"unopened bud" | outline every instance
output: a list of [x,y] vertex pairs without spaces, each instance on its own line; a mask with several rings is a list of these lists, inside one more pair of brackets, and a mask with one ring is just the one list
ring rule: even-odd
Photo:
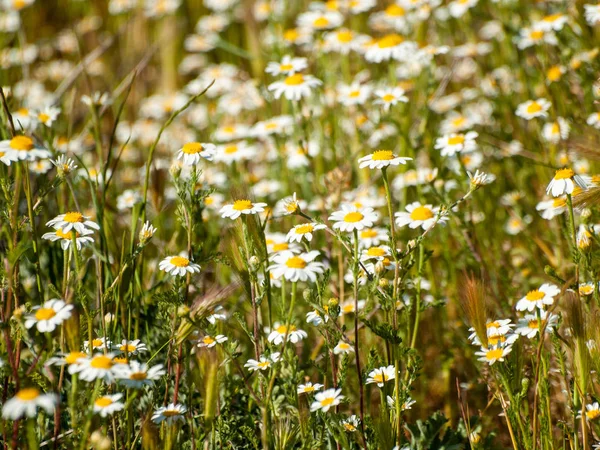
[[256,270],[257,269],[260,262],[260,259],[255,255],[254,255],[249,258],[249,265],[252,270]]
[[99,430],[95,430],[91,435],[90,439],[90,443],[93,449],[98,450],[109,450],[112,444],[111,439],[106,436]]
[[379,278],[379,286],[382,288],[387,288],[390,284],[389,280],[385,278],[381,278],[380,280]]

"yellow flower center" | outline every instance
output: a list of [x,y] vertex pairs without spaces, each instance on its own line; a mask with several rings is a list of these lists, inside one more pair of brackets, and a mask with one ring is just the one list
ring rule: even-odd
[[97,369],[102,369],[107,370],[111,369],[114,364],[113,360],[107,356],[101,355],[93,358],[90,363],[90,366]]
[[203,339],[203,343],[207,345],[210,345],[214,343],[216,341],[210,336],[205,336]]
[[296,234],[303,234],[310,233],[314,231],[314,228],[312,224],[305,224],[298,226],[295,230]]
[[396,99],[396,97],[392,94],[386,94],[381,98],[386,102],[390,102]]
[[392,4],[386,8],[385,13],[386,15],[394,17],[403,17],[405,14],[405,9],[398,5],[394,4]]
[[533,40],[539,40],[543,38],[544,34],[544,32],[540,30],[535,30],[530,32],[530,38]]
[[[281,325],[276,328],[277,333],[284,335],[288,332],[288,327],[285,325]],[[289,330],[289,332],[293,332],[296,331],[296,327],[294,325],[290,325]]]
[[339,31],[336,36],[337,36],[338,41],[345,43],[351,42],[354,36],[352,32],[353,31],[346,30],[342,30],[344,31]]
[[496,349],[488,350],[486,354],[486,359],[489,360],[495,360],[501,358],[503,354],[503,349],[499,348]]
[[82,214],[78,212],[67,212],[64,216],[63,220],[66,222],[71,223],[80,223],[84,222],[84,218]]
[[297,256],[293,256],[286,261],[286,265],[288,268],[297,269],[304,269],[307,265],[306,261],[301,258]]
[[103,346],[104,342],[100,339],[94,339],[92,342],[92,346],[93,348],[97,348]]
[[55,316],[56,316],[56,312],[54,309],[50,308],[41,308],[37,310],[35,314],[35,318],[39,321],[45,321],[49,320]]
[[293,65],[291,64],[280,64],[280,67],[279,67],[281,71],[289,71],[293,69]]
[[233,209],[237,211],[242,211],[246,210],[251,209],[253,205],[251,201],[249,200],[236,200],[233,205]]
[[500,327],[500,326],[499,322],[495,321],[485,324],[487,328],[492,328],[492,327],[496,328]]
[[558,14],[554,14],[546,16],[542,19],[542,20],[546,22],[553,22],[562,17],[562,14],[556,13]]
[[295,75],[288,76],[284,81],[286,85],[293,86],[299,85],[303,83],[304,82],[304,78],[302,74],[293,74]]
[[192,143],[187,143],[183,146],[182,151],[183,153],[188,154],[195,154],[199,153],[203,151],[203,148],[201,144],[197,142],[190,142]]
[[338,347],[342,350],[346,350],[350,348],[350,345],[346,343],[342,343],[338,344]]
[[377,150],[379,151],[375,151],[372,155],[372,160],[377,161],[388,161],[393,159],[394,157],[393,152],[389,150]]
[[130,344],[124,344],[120,346],[120,351],[125,352],[133,352],[138,348],[134,345]]
[[394,33],[395,34],[389,34],[385,36],[377,41],[377,44],[379,48],[389,48],[394,47],[400,44],[404,41],[403,37],[399,35]]
[[433,211],[429,208],[425,206],[418,206],[411,212],[410,216],[411,220],[419,221],[424,221],[430,219],[434,216]]
[[162,415],[166,417],[170,417],[178,415],[180,415],[180,412],[177,410],[166,410],[162,412]]
[[26,4],[25,0],[13,0],[13,5],[14,9],[19,10],[23,9],[26,5]]
[[230,145],[225,147],[224,152],[227,154],[232,154],[237,152],[238,150],[238,146],[236,145]]
[[324,399],[320,401],[321,406],[327,406],[331,405],[334,401],[334,399],[333,397],[329,397]]
[[465,140],[465,138],[463,135],[459,135],[457,136],[453,136],[448,138],[448,144],[451,145],[459,145],[464,144]]
[[104,408],[110,406],[113,402],[111,398],[107,396],[106,396],[98,398],[95,402],[95,405],[99,407]]
[[[63,229],[57,229],[55,233],[56,235],[57,236],[63,239],[71,240],[72,238],[72,234],[71,232],[67,233],[65,233],[61,230]],[[76,232],[76,238],[80,237],[80,234]]]
[[65,356],[65,362],[69,365],[74,364],[78,360],[86,357],[86,354],[82,352],[71,352]]
[[526,111],[527,113],[532,114],[539,112],[542,110],[542,106],[538,103],[534,101],[535,102],[533,102],[527,106]]
[[456,118],[451,121],[452,125],[456,127],[460,126],[464,124],[466,120],[463,116],[459,116],[461,117]]
[[282,243],[279,243],[275,244],[274,243],[272,247],[273,251],[278,251],[287,250],[289,247],[288,243],[286,242]]
[[277,123],[272,122],[265,124],[265,129],[269,130],[273,130],[277,128],[279,128],[278,127]]
[[147,374],[144,372],[134,372],[130,374],[129,379],[131,380],[138,381],[142,381],[146,379],[147,379]]
[[588,419],[589,420],[594,420],[600,417],[600,410],[596,409],[594,409],[586,411],[586,416]]
[[41,395],[40,391],[36,388],[26,388],[19,390],[16,395],[17,398],[22,401],[31,401],[35,399]]
[[43,123],[47,122],[50,118],[51,117],[44,113],[40,113],[38,116],[38,119]]
[[554,179],[558,180],[561,179],[568,179],[572,178],[575,174],[573,170],[568,168],[564,168],[564,169],[557,170],[555,173]]
[[556,198],[555,200],[554,198],[552,205],[554,208],[558,208],[563,207],[566,205],[566,199],[564,198]]
[[528,322],[528,328],[534,329],[538,329],[539,327],[539,323],[537,319],[533,319]]
[[366,230],[361,231],[360,236],[362,238],[372,238],[377,236],[378,232],[375,230],[370,229],[366,229]]
[[189,259],[186,258],[181,256],[175,256],[170,259],[170,263],[175,266],[178,267],[187,267],[189,264]]
[[303,390],[306,393],[313,392],[315,388],[313,387],[315,386],[305,386]]
[[380,247],[372,247],[368,249],[367,254],[369,256],[373,256],[380,257],[385,255],[386,254],[386,250]]
[[297,40],[300,36],[299,32],[295,29],[289,29],[284,32],[283,36],[284,40],[291,42],[293,42]]
[[353,211],[355,212],[350,212],[345,215],[344,218],[344,222],[353,223],[355,223],[360,221],[364,218],[363,214],[357,211]]
[[560,79],[562,75],[562,71],[560,67],[558,66],[553,66],[548,70],[547,74],[547,78],[551,81],[556,81]]
[[526,296],[526,299],[531,302],[538,301],[544,298],[545,295],[546,294],[538,290],[531,290],[533,291],[528,292]]
[[313,24],[315,27],[320,28],[327,27],[329,24],[329,20],[325,17],[321,16],[314,21]]
[[257,364],[258,367],[262,369],[270,366],[270,362],[268,361],[262,361]]
[[32,139],[26,136],[16,136],[10,140],[9,145],[12,149],[19,151],[27,151],[31,150],[34,146]]

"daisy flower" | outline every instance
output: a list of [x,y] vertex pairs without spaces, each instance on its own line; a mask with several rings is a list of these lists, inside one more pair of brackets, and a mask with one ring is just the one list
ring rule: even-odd
[[140,244],[144,244],[151,239],[154,234],[156,233],[157,229],[148,221],[146,221],[143,226],[139,233],[138,238],[140,242]]
[[377,368],[370,372],[366,381],[366,384],[377,383],[377,386],[381,388],[384,386],[385,382],[395,379],[395,367],[392,365],[388,365],[390,366]]
[[365,228],[370,228],[378,219],[378,214],[370,207],[361,208],[354,205],[342,204],[340,210],[333,212],[329,218],[330,221],[334,221],[333,229],[342,231],[343,232],[352,232],[355,230],[361,231]]
[[101,379],[108,383],[112,383],[114,379],[116,362],[114,360],[114,354],[110,353],[107,354],[99,353],[90,358],[80,359],[73,365],[73,373],[79,373],[80,379],[90,382],[97,379]]
[[567,121],[563,118],[559,117],[556,122],[548,123],[545,124],[542,130],[542,137],[548,142],[555,144],[562,140],[567,139],[569,135],[570,127]]
[[401,60],[405,60],[410,58],[411,52],[416,52],[417,46],[415,43],[407,41],[400,35],[396,33],[391,33],[370,42],[366,46],[365,58],[368,62],[379,63],[392,59]]
[[338,354],[342,353],[344,354],[348,354],[355,351],[353,347],[349,344],[341,340],[340,340],[333,350],[334,354],[338,355]]
[[530,100],[520,104],[518,106],[515,114],[518,116],[528,120],[539,117],[547,117],[549,108],[550,108],[551,104],[546,98],[540,98],[536,100]]
[[376,104],[383,105],[385,112],[389,111],[390,107],[397,104],[398,102],[407,103],[409,98],[405,96],[405,92],[402,88],[398,87],[393,88],[379,89],[374,92],[374,93],[377,98],[373,103]]
[[270,74],[274,76],[282,75],[293,75],[297,72],[301,72],[308,67],[307,59],[303,57],[292,57],[288,55],[285,55],[280,62],[271,62],[266,66],[265,72]]
[[573,170],[569,168],[562,168],[564,169],[557,170],[553,178],[548,185],[546,191],[547,194],[552,194],[553,197],[559,197],[566,194],[572,195],[577,185],[578,186],[583,189],[587,189],[587,185],[584,179],[580,176],[575,174]]
[[327,313],[328,309],[327,305],[323,306],[324,313],[322,313],[316,309],[306,314],[306,322],[311,324],[315,326],[318,326],[329,321],[329,317]]
[[177,404],[171,403],[165,407],[161,407],[156,410],[153,415],[151,419],[156,424],[164,422],[169,425],[173,425],[175,423],[179,421],[183,422],[185,420],[183,415],[187,412],[187,408],[181,404]]
[[230,165],[235,162],[239,162],[252,159],[256,155],[256,150],[254,146],[250,145],[244,141],[237,142],[231,142],[227,144],[218,146],[217,148],[217,152],[214,157],[215,161],[224,163]]
[[536,205],[536,210],[540,212],[541,217],[546,220],[550,220],[566,211],[566,197],[562,196],[551,200],[547,200],[540,202]]
[[512,346],[508,346],[504,347],[489,348],[487,349],[482,347],[480,351],[475,353],[478,356],[480,356],[479,361],[486,362],[490,365],[492,365],[499,360],[500,362],[504,361],[504,357],[508,355],[512,351]]
[[37,121],[47,127],[51,127],[54,122],[57,118],[61,111],[59,107],[47,106],[41,110],[37,113],[36,117]]
[[[356,307],[355,303],[353,299],[351,299],[344,302],[340,305],[340,310],[342,314],[348,314],[355,313],[356,309]],[[359,300],[358,303],[358,309],[359,311],[363,309],[366,304],[366,300]]]
[[585,4],[584,7],[585,13],[584,11],[586,21],[592,26],[600,22],[600,4],[595,5],[589,4]]
[[297,19],[297,24],[300,28],[304,28],[316,30],[324,30],[339,27],[343,22],[343,15],[336,11],[307,11],[299,15]]
[[391,251],[390,247],[383,245],[385,246],[374,246],[364,249],[363,250],[359,259],[364,262],[370,260],[383,261],[391,256]]
[[320,224],[315,222],[311,222],[294,226],[287,234],[286,239],[289,242],[296,242],[300,243],[304,239],[309,242],[311,242],[315,231],[327,228],[324,224]]
[[13,151],[0,150],[0,161],[4,164],[8,166],[9,166],[14,162],[20,161],[19,160],[19,156],[17,152]]
[[388,242],[389,238],[387,230],[380,228],[368,228],[360,231],[358,235],[359,239],[359,245],[364,248],[368,248],[374,246],[378,246],[382,242]]
[[56,327],[72,316],[73,305],[67,304],[62,299],[53,299],[44,303],[43,306],[37,306],[32,309],[32,314],[25,319],[25,327],[29,329],[35,325],[39,332],[50,332],[54,331]]
[[[407,225],[412,229],[415,229],[420,227],[424,230],[428,229],[436,223],[436,219],[440,210],[439,207],[434,207],[430,204],[423,205],[417,201],[406,206],[406,212],[399,212],[395,213],[395,222],[399,227],[403,227]],[[438,219],[438,223],[444,224],[447,219],[444,215]]]
[[455,0],[449,3],[448,8],[450,15],[455,18],[459,18],[463,16],[469,9],[475,6],[478,2],[478,0]]
[[360,424],[360,419],[355,415],[353,415],[343,420],[342,421],[341,423],[344,428],[345,432],[355,432]]
[[345,106],[361,105],[365,104],[371,94],[372,88],[368,85],[361,85],[357,82],[350,85],[339,85],[337,88],[337,100]]
[[[106,349],[111,348],[112,344],[112,342],[103,337],[101,338],[96,338],[92,340],[92,344],[91,346],[93,350],[102,350]],[[84,341],[84,350],[89,353],[90,345],[89,341]]]
[[541,327],[545,326],[546,332],[551,332],[556,323],[557,317],[555,314],[550,314],[545,311],[541,310],[538,319],[538,316],[534,314],[528,314],[523,317],[525,318],[520,319],[515,330],[516,334],[532,339],[534,337],[538,334]]
[[589,125],[594,127],[598,129],[600,129],[600,112],[596,112],[587,117],[586,122]]
[[584,283],[580,283],[578,288],[580,296],[588,296],[594,293],[595,289],[595,286],[593,282],[586,282]]
[[298,395],[305,394],[311,394],[322,389],[324,385],[317,383],[314,384],[310,382],[305,383],[307,384],[302,384],[298,385],[297,390]]
[[283,343],[286,335],[288,340],[295,344],[308,336],[306,332],[298,329],[293,325],[288,326],[277,323],[275,323],[273,329],[268,336],[268,341],[276,345]]
[[198,164],[201,159],[212,160],[216,152],[216,148],[215,144],[194,142],[191,142],[184,144],[182,148],[177,151],[177,159],[183,160],[184,165],[191,166]]
[[93,409],[94,413],[98,413],[102,417],[106,417],[124,409],[125,405],[119,401],[124,394],[118,393],[113,395],[105,395],[100,397],[95,400]]
[[199,339],[197,346],[201,348],[211,348],[228,340],[227,336],[221,335],[217,335],[213,337],[209,335],[205,335],[200,341]]
[[382,169],[391,166],[397,166],[400,164],[406,164],[406,162],[413,159],[409,157],[401,157],[394,155],[391,150],[377,150],[371,154],[363,157],[358,160],[359,164],[359,168],[367,167],[371,169]]
[[286,99],[297,101],[304,97],[308,97],[311,93],[312,89],[322,84],[322,82],[316,78],[310,75],[304,75],[296,72],[294,75],[289,75],[283,80],[274,82],[268,86],[268,90],[273,92],[274,98],[279,99],[283,94]]
[[142,343],[139,339],[128,341],[124,339],[121,344],[116,346],[115,349],[122,353],[128,353],[130,356],[149,351],[147,350],[146,344]]
[[441,150],[441,156],[451,156],[461,152],[470,152],[477,149],[477,144],[475,139],[478,137],[478,132],[470,131],[465,134],[457,133],[452,133],[436,139],[435,149]]
[[316,282],[318,274],[324,273],[324,265],[320,262],[314,261],[321,253],[315,250],[297,255],[288,250],[277,253],[273,258],[273,264],[268,268],[276,279],[283,277],[287,280],[293,282],[310,280],[312,282]]
[[18,420],[24,417],[32,418],[36,417],[38,408],[45,410],[47,414],[52,414],[59,401],[58,396],[54,394],[45,394],[35,387],[21,388],[13,397],[6,401],[2,408],[2,418],[8,420]]
[[[589,404],[586,405],[586,410],[585,415],[587,420],[590,421],[594,421],[600,418],[600,405],[597,401],[593,403]],[[581,418],[581,414],[579,412],[578,418]]]
[[35,161],[36,159],[51,158],[51,153],[42,147],[35,144],[31,138],[23,135],[17,135],[11,139],[0,141],[0,152],[6,154],[11,153],[17,160],[26,161]]
[[131,360],[128,364],[120,364],[115,367],[115,376],[120,384],[122,384],[129,388],[134,388],[139,389],[147,385],[152,385],[155,380],[157,380],[166,373],[162,364],[160,364],[150,367],[145,363]]
[[332,388],[316,394],[314,402],[311,405],[310,410],[313,411],[321,410],[326,413],[330,408],[337,406],[345,397],[341,394],[341,389],[336,389]]
[[243,366],[249,369],[247,370],[254,371],[260,370],[263,371],[268,369],[280,359],[280,352],[275,352],[269,356],[261,355],[258,361],[253,359],[248,360],[248,362]]
[[588,249],[592,243],[591,239],[592,235],[589,231],[584,224],[580,224],[579,228],[576,235],[576,242],[579,249],[583,251]]
[[69,212],[56,216],[55,218],[47,222],[46,225],[61,230],[63,234],[68,234],[73,230],[81,235],[85,235],[91,229],[99,230],[100,228],[98,224],[90,220],[89,217],[77,212]]
[[178,256],[169,256],[163,259],[159,264],[159,269],[164,271],[171,275],[184,276],[188,273],[192,274],[200,272],[200,266],[192,262],[187,258],[182,256],[176,255]]
[[520,49],[525,49],[540,44],[545,43],[551,45],[556,45],[558,41],[554,32],[545,30],[537,24],[530,28],[522,28],[519,32],[519,36],[516,38],[517,44]]
[[221,217],[230,219],[234,220],[241,216],[242,214],[246,215],[259,213],[264,211],[264,207],[268,205],[265,203],[252,203],[250,200],[244,199],[240,200],[237,200],[232,204],[225,205],[220,209]]
[[516,311],[534,311],[537,306],[540,310],[544,309],[545,305],[552,305],[556,296],[560,294],[560,289],[555,285],[547,283],[544,283],[537,289],[530,291],[516,303]]
[[562,29],[569,19],[567,15],[559,13],[554,13],[556,14],[551,14],[544,17],[540,21],[535,22],[534,27],[546,31],[552,31],[550,30],[558,31]]

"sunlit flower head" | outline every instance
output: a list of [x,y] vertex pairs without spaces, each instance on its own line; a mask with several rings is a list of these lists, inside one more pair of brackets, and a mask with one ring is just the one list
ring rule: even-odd
[[198,264],[194,263],[184,256],[177,255],[175,256],[168,256],[162,260],[159,264],[159,269],[164,271],[171,275],[184,276],[189,273],[190,274],[196,273],[200,272],[200,267]]
[[320,411],[327,412],[331,408],[336,406],[340,404],[344,397],[341,393],[341,389],[334,389],[332,388],[316,394],[314,398],[314,401],[311,405],[310,410],[313,411],[322,410]]
[[543,309],[547,306],[553,304],[556,296],[560,294],[560,289],[555,285],[547,283],[543,283],[540,287],[529,292],[516,303],[516,311],[534,311],[536,308]]
[[36,417],[38,408],[45,410],[47,414],[52,414],[59,401],[58,396],[54,394],[45,394],[35,387],[26,387],[19,390],[12,398],[8,399],[2,407],[2,418],[8,420],[17,420],[24,417],[31,418]]
[[352,232],[355,230],[360,231],[366,228],[371,228],[378,219],[378,214],[370,207],[361,208],[353,205],[341,204],[341,210],[333,212],[329,218],[329,220],[335,222],[333,225],[333,229],[342,231],[343,232]]
[[25,327],[28,328],[36,327],[39,332],[53,332],[57,326],[72,316],[73,305],[67,304],[62,299],[53,299],[48,301],[47,301],[41,306],[37,306],[32,309],[32,313],[25,320]]

